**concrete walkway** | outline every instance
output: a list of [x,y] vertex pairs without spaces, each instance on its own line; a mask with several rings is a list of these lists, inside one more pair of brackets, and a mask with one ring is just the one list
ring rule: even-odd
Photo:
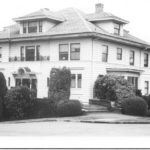
[[20,123],[40,122],[57,122],[55,121],[62,122],[74,122],[91,123],[101,123],[118,124],[150,124],[150,117],[141,117],[125,115],[119,113],[105,112],[101,112],[99,113],[89,113],[81,116],[69,117],[60,117],[50,118],[32,119],[25,120],[13,121],[9,121],[1,122],[0,124]]

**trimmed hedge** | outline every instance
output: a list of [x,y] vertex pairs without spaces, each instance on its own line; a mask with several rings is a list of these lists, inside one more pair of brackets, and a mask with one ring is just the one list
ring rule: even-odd
[[64,67],[62,69],[54,68],[52,68],[50,75],[49,91],[49,98],[53,100],[55,102],[62,100],[69,100],[70,95],[71,79],[71,74],[70,69],[68,69]]
[[57,106],[56,107],[56,112],[58,116],[75,116],[83,114],[82,113],[82,107],[80,101],[76,100],[70,100],[68,101],[62,101],[58,102]]
[[143,98],[138,97],[135,97],[127,99],[123,101],[122,102],[122,113],[125,114],[130,115],[145,116],[148,110],[148,106],[146,102],[145,102]]
[[146,102],[148,106],[148,109],[150,109],[150,95],[148,96],[142,96],[142,97]]
[[9,90],[8,91],[6,95],[5,102],[4,100],[5,108],[5,118],[10,119],[8,120],[21,119],[28,118],[29,116],[29,111],[35,103],[35,99],[34,95],[35,95],[33,91],[31,91],[26,87],[20,86],[22,87],[16,87]]
[[36,99],[35,103],[29,111],[29,116],[30,120],[32,118],[44,118],[51,117],[55,116],[54,111],[54,105],[52,101],[49,99],[46,98],[42,99]]

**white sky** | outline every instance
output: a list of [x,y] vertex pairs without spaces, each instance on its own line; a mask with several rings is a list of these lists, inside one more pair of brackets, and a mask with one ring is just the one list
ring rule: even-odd
[[0,30],[2,30],[4,26],[6,26],[10,25],[14,23],[12,20],[14,18],[19,17],[38,10],[42,8],[48,8],[52,11],[55,11],[63,9],[69,7],[74,7],[79,9],[87,13],[91,13],[95,11],[95,3],[100,2],[104,4],[104,10],[120,17],[129,21],[130,23],[124,28],[130,31],[130,33],[150,43],[150,0],[1,0],[0,9],[0,17],[1,21],[0,22]]

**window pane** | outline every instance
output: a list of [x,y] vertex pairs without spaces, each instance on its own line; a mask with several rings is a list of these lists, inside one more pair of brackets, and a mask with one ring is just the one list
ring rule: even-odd
[[117,48],[117,58],[118,60],[122,60],[122,49],[121,48]]
[[103,46],[102,53],[102,60],[103,62],[107,62],[108,56],[108,46]]
[[78,88],[81,88],[82,76],[81,74],[78,74]]
[[148,67],[148,54],[146,52],[144,55],[144,67]]
[[130,65],[134,65],[134,51],[130,51]]
[[75,88],[76,86],[76,78],[75,74],[72,74],[71,77],[71,88]]
[[21,46],[20,49],[20,53],[21,61],[24,61],[24,46]]
[[36,46],[36,59],[37,61],[40,60],[40,46],[38,46],[40,45]]
[[59,60],[68,60],[68,52],[69,48],[68,44],[62,44],[60,45],[59,46]]
[[72,60],[80,60],[80,44],[76,43],[77,44],[71,44],[70,58]]
[[29,22],[28,27],[28,33],[36,33],[37,31],[37,22]]
[[35,59],[35,47],[33,46],[27,46],[26,49],[26,61],[34,61]]
[[42,32],[42,21],[39,21],[39,32]]
[[145,81],[145,94],[148,95],[149,93],[149,82],[147,81]]

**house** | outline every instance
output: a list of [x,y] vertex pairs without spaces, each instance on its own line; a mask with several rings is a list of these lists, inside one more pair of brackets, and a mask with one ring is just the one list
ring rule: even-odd
[[129,80],[136,88],[141,89],[143,94],[149,94],[150,90],[149,86],[150,80],[150,63],[149,59],[150,55],[150,44],[129,34],[130,33],[123,28],[129,22],[110,13],[104,12],[103,4],[99,3],[95,5],[95,12],[91,14],[86,14],[75,8],[69,8],[56,12],[52,12],[46,8],[15,19],[16,24],[4,28],[4,30],[0,32],[0,71],[4,73],[9,88],[19,85],[24,85],[37,90],[37,97],[42,98],[48,96],[48,87],[51,68],[55,67],[59,68],[65,66],[70,68],[72,76],[71,83],[71,99],[78,99],[83,102],[88,102],[89,98],[93,98],[93,85],[98,75],[113,74],[120,75]]

